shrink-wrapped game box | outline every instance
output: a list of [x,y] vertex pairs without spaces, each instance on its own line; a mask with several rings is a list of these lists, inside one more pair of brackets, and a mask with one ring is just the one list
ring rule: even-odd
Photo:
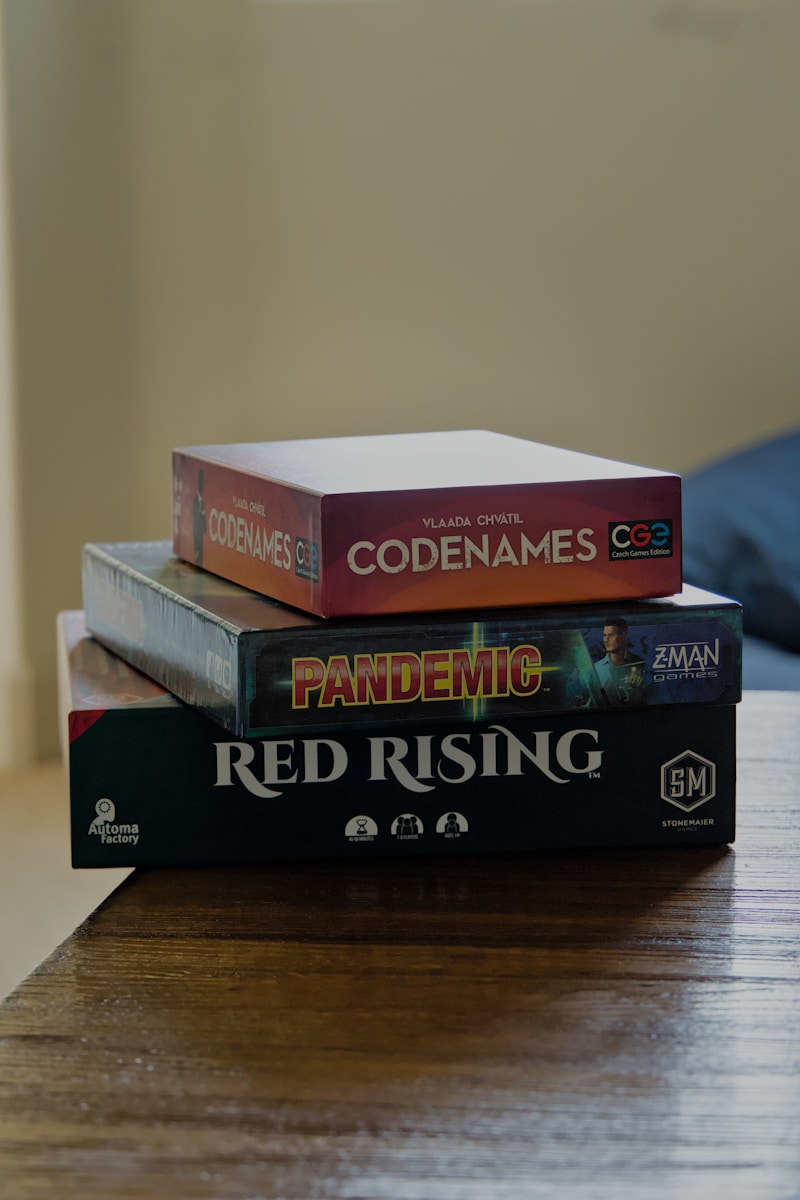
[[521,608],[324,620],[278,603],[186,563],[171,554],[168,542],[89,545],[84,548],[84,604],[89,630],[109,648],[240,737],[341,725],[391,725],[449,720],[463,723],[551,712],[637,708],[675,704],[733,704],[741,698],[742,610],[737,603],[690,586],[670,598],[585,605]]
[[618,462],[487,431],[465,430],[181,448],[173,452],[173,550],[183,559],[278,600],[324,617],[580,602],[667,595],[681,590],[680,477],[671,473]]
[[695,705],[518,717],[473,723],[453,720],[388,728],[330,727],[323,737],[300,731],[275,739],[234,739],[86,636],[82,612],[58,616],[59,666],[63,741],[70,791],[72,858],[75,867],[166,866],[256,862],[274,859],[388,856],[636,846],[686,847],[729,843],[735,835],[735,706]]

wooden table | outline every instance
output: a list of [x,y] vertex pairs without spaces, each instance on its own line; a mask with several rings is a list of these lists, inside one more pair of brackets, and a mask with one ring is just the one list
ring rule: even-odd
[[135,873],[0,1008],[0,1196],[12,1200],[116,1198],[518,1200],[522,1197],[714,1197],[768,1200],[800,1196],[800,695],[749,694],[740,712],[740,823],[736,850],[631,851],[353,864]]

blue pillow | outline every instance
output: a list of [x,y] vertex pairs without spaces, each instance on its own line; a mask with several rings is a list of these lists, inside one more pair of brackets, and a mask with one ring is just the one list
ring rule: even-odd
[[743,639],[742,668],[742,687],[748,690],[767,690],[800,691],[800,654],[792,653],[779,647],[772,642],[758,638],[752,635],[746,635]]
[[744,606],[744,632],[800,653],[800,429],[715,462],[683,478],[683,567],[685,580],[737,600]]

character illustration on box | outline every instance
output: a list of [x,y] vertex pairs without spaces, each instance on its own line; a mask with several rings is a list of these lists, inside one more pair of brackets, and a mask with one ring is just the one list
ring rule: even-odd
[[204,487],[204,472],[202,468],[198,471],[197,488],[193,501],[193,525],[194,559],[196,565],[202,566],[203,560],[203,541],[206,529],[206,513],[203,493]]
[[607,702],[613,706],[627,706],[645,703],[646,665],[644,659],[633,650],[628,631],[628,623],[622,618],[614,618],[604,624],[602,637],[605,654],[595,662],[595,670]]

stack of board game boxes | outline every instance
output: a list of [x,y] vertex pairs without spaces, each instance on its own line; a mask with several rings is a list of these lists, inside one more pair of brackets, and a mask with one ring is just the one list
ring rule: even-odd
[[273,859],[633,846],[695,846],[732,842],[735,816],[735,706],[741,695],[741,607],[730,600],[681,584],[680,477],[482,430],[186,448],[173,454],[173,540],[87,545],[83,553],[83,611],[59,615],[61,718],[70,779],[73,863],[81,867],[239,863]]

